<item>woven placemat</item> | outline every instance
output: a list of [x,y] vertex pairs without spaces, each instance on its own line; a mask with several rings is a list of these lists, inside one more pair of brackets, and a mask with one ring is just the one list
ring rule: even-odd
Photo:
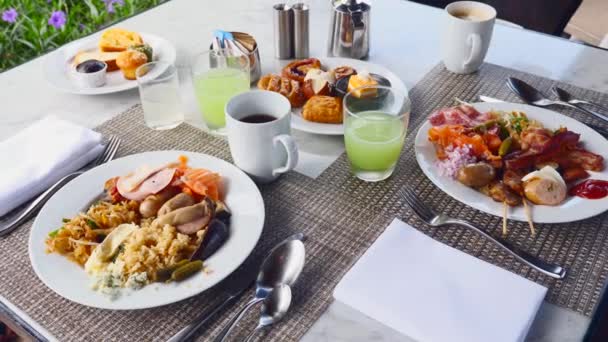
[[[422,199],[445,214],[470,220],[496,236],[501,236],[502,219],[473,209],[451,198],[435,186],[424,175],[418,166],[414,152],[414,138],[419,128],[431,112],[438,108],[455,105],[454,97],[469,102],[477,102],[480,94],[512,102],[522,102],[506,87],[506,78],[510,76],[517,77],[546,92],[554,85],[564,88],[578,97],[608,106],[608,95],[487,63],[478,72],[468,75],[458,75],[447,71],[441,63],[425,76],[410,93],[413,106],[409,129],[409,135],[395,173],[388,181],[372,184],[362,182],[351,176],[348,167],[348,161],[344,155],[316,181],[328,186],[324,191],[334,194],[341,194],[352,201],[373,203],[374,209],[392,217],[399,217],[434,238],[458,249],[530,279],[549,288],[546,300],[559,306],[566,307],[587,316],[591,314],[608,276],[608,217],[606,213],[583,221],[561,224],[536,224],[537,236],[530,236],[528,224],[510,221],[507,240],[547,261],[566,267],[568,271],[568,277],[561,281],[547,277],[519,262],[479,235],[463,228],[449,227],[434,228],[424,224],[414,216],[397,191],[401,185],[408,186],[418,192]],[[603,125],[598,119],[567,109],[551,108],[561,113],[583,122]],[[593,151],[603,153],[607,151]]]
[[[288,317],[265,335],[259,335],[271,340],[297,341],[326,309],[330,302],[333,287],[356,258],[373,240],[367,238],[366,227],[374,227],[371,235],[375,237],[391,220],[381,215],[369,215],[351,202],[336,202],[329,196],[313,198],[314,189],[322,186],[309,177],[293,172],[282,177],[279,181],[261,187],[266,209],[266,222],[261,239],[244,267],[258,264],[271,247],[296,231],[307,234],[307,261],[303,274],[294,289],[294,303]],[[154,309],[135,311],[113,311],[96,309],[76,304],[64,299],[46,287],[35,275],[30,265],[27,250],[27,242],[32,223],[30,220],[7,238],[0,239],[0,275],[0,293],[62,341],[100,340],[109,341],[124,341],[145,340],[164,341],[178,331],[195,315],[215,304],[223,297],[220,289],[213,289],[188,300]],[[170,131],[153,131],[144,126],[141,106],[137,106],[102,125],[97,129],[106,136],[116,135],[123,139],[117,157],[152,150],[183,150],[201,152],[231,161],[227,143],[186,124]],[[225,312],[219,320],[212,322],[202,333],[201,340],[208,340],[216,336],[231,315]],[[251,314],[234,334],[237,339],[255,326],[257,315]],[[254,295],[251,289],[231,310],[231,314]]]
[[[478,212],[455,201],[430,184],[418,168],[413,153],[413,137],[416,129],[433,108],[450,104],[453,96],[472,101],[475,95],[482,94],[514,100],[503,86],[506,75],[514,75],[543,88],[548,88],[552,81],[487,64],[477,74],[465,76],[449,74],[441,65],[435,68],[410,92],[414,105],[410,127],[410,134],[395,174],[390,180],[376,184],[361,182],[351,175],[344,155],[315,180],[294,172],[287,174],[278,181],[261,187],[266,207],[267,220],[261,240],[244,267],[256,264],[274,244],[296,231],[307,233],[307,262],[301,279],[294,289],[294,305],[286,319],[260,337],[270,340],[297,341],[328,307],[334,287],[348,269],[396,216],[443,242],[551,288],[547,300],[588,315],[598,297],[600,288],[608,273],[606,254],[608,250],[605,215],[566,225],[539,225],[537,237],[531,237],[525,225],[511,223],[508,239],[547,260],[569,267],[569,277],[563,281],[552,280],[520,264],[477,235],[458,228],[429,228],[416,219],[395,191],[401,186],[411,186],[421,193],[423,197],[448,214],[467,218],[487,228],[491,233],[499,234],[500,219]],[[187,323],[191,317],[214,304],[221,298],[221,289],[212,289],[191,299],[154,309],[135,311],[110,311],[90,308],[67,301],[44,286],[31,270],[27,250],[27,241],[32,222],[30,221],[9,237],[0,239],[0,293],[62,341],[101,340],[115,341],[144,340],[164,341]],[[114,134],[124,139],[118,155],[124,155],[153,150],[179,149],[206,153],[230,161],[230,156],[225,141],[208,135],[189,125],[183,125],[173,130],[161,132],[149,130],[143,124],[141,107],[137,106],[102,125],[98,130],[105,135]],[[215,336],[232,315],[224,313],[202,332],[201,340],[209,340]],[[604,95],[565,85],[568,90],[580,96],[607,103]],[[254,326],[255,315],[250,315],[234,334],[238,338]],[[251,291],[230,309],[231,314],[251,296]]]

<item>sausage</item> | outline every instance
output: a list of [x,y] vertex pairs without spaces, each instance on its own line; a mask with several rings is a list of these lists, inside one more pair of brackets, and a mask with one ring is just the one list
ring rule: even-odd
[[158,217],[166,214],[177,209],[190,206],[195,204],[195,201],[193,197],[185,193],[179,193],[171,198],[163,204],[158,211]]
[[203,201],[194,205],[177,209],[156,218],[153,222],[153,224],[157,224],[161,226],[168,225],[174,226],[179,231],[184,234],[192,234],[205,227],[214,215],[215,211],[215,204],[210,199],[206,198]]
[[140,214],[145,218],[156,216],[160,209],[166,202],[172,198],[179,192],[179,188],[173,187],[167,187],[158,193],[147,196],[141,203],[139,207]]
[[476,188],[484,186],[490,183],[496,177],[495,171],[493,167],[486,163],[481,162],[479,163],[469,164],[465,166],[458,170],[457,175],[457,180],[463,184],[472,187]]

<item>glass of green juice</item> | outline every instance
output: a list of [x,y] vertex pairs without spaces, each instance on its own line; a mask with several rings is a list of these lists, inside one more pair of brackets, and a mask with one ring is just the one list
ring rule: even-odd
[[355,176],[365,181],[374,182],[386,179],[392,175],[402,150],[408,126],[411,107],[411,103],[406,91],[379,85],[372,85],[354,89],[343,98],[344,109],[345,143],[347,155],[353,172]]
[[250,86],[249,57],[244,55],[236,55],[231,51],[223,49],[205,51],[195,57],[192,64],[192,74],[193,84],[198,105],[204,121],[210,132],[221,135],[225,135],[225,106],[229,99],[235,95],[249,90]]

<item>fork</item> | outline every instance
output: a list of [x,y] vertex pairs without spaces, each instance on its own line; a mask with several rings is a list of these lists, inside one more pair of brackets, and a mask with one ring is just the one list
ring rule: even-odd
[[402,187],[401,192],[406,202],[420,219],[430,225],[438,227],[446,225],[457,225],[471,229],[482,235],[522,262],[542,273],[556,279],[563,279],[566,275],[566,269],[559,266],[548,263],[503,240],[494,237],[467,221],[460,219],[452,218],[440,213],[438,214],[416,196],[412,190]]
[[55,193],[66,184],[73,179],[96,166],[103,164],[113,159],[122,140],[114,136],[111,136],[103,151],[95,160],[79,170],[65,176],[59,180],[48,189],[31,202],[29,206],[19,213],[16,217],[0,227],[0,237],[7,235],[37,212],[48,200]]

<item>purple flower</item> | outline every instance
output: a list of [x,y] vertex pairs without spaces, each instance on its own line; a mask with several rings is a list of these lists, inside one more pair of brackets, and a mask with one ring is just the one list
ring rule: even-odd
[[5,10],[2,15],[2,19],[3,21],[8,23],[12,23],[16,22],[18,14],[18,13],[14,8],[10,8],[6,10]]
[[48,21],[48,24],[53,26],[57,29],[63,27],[66,22],[66,14],[62,11],[53,11]]
[[108,13],[114,13],[114,5],[120,5],[120,6],[124,5],[124,0],[103,0],[104,4],[105,2],[106,9]]

